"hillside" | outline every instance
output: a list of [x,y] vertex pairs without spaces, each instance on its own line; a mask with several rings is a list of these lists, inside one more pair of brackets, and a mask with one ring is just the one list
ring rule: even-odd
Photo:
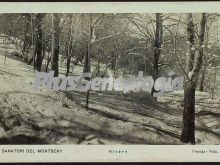
[[[181,101],[183,97],[183,91],[169,93],[159,99],[158,104],[146,94],[142,93],[134,93],[125,95],[115,92],[91,92],[89,109],[84,108],[85,93],[72,91],[68,92],[59,92],[49,91],[43,87],[38,93],[33,90],[33,85],[35,77],[35,73],[32,66],[27,65],[11,56],[7,57],[5,65],[4,62],[4,51],[1,51],[0,58],[0,119],[0,144],[182,144],[179,139],[182,127],[182,112]],[[208,93],[200,92],[196,92],[196,144],[220,144],[220,99],[210,100]]]

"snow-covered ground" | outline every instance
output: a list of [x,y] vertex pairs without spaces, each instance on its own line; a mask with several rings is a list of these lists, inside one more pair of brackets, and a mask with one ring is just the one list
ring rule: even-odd
[[[183,144],[179,142],[182,124],[182,110],[181,103],[183,92],[175,92],[167,94],[159,99],[159,103],[155,103],[151,98],[143,93],[123,95],[119,93],[103,92],[91,92],[90,97],[90,108],[86,110],[83,106],[86,97],[84,93],[72,91],[68,92],[59,92],[49,91],[43,87],[38,93],[33,90],[33,85],[35,77],[35,71],[33,71],[33,66],[29,66],[18,60],[7,58],[5,65],[4,62],[4,52],[0,51],[0,144]],[[211,100],[208,94],[198,92],[196,96],[196,140],[197,144],[220,144],[220,103],[219,99]]]

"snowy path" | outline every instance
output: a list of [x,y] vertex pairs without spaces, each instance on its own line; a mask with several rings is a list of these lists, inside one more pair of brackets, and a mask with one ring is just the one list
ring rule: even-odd
[[[85,93],[73,92],[49,92],[43,88],[37,93],[33,91],[33,84],[35,76],[32,66],[28,66],[22,62],[7,58],[6,64],[3,64],[4,57],[0,56],[0,113],[0,143],[23,144],[87,144],[181,144],[179,140],[181,128],[182,114],[178,102],[173,103],[169,107],[167,103],[162,103],[155,105],[148,102],[133,99],[133,97],[128,97],[111,93],[91,92],[90,98],[90,108],[86,109],[82,106],[85,98]],[[196,137],[197,135],[197,143],[202,144],[220,144],[220,122],[219,118],[220,114],[216,109],[219,105],[218,101],[216,104],[211,103],[211,105],[200,103],[199,107],[198,115]],[[212,108],[210,106],[217,106]]]

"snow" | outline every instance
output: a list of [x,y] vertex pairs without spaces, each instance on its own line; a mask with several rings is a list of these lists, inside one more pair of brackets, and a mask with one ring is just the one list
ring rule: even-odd
[[[35,72],[32,67],[18,60],[7,57],[6,64],[3,63],[4,61],[3,47],[0,51],[0,120],[0,142],[3,137],[8,139],[8,143],[39,144],[182,144],[179,139],[182,127],[182,109],[181,105],[183,97],[183,91],[177,91],[168,93],[164,96],[158,99],[159,103],[155,103],[146,93],[129,94],[125,95],[121,93],[105,92],[90,92],[90,100],[89,109],[84,109],[85,100],[86,96],[84,92],[77,92],[73,91],[67,92],[61,92],[49,91],[45,88],[41,88],[39,92],[33,91],[33,85],[35,77]],[[197,144],[220,144],[220,111],[220,104],[219,100],[210,100],[208,93],[200,92],[196,92],[196,107],[197,111],[196,122],[196,140]],[[65,74],[65,69],[61,67],[61,73]],[[77,73],[83,67],[77,66]]]

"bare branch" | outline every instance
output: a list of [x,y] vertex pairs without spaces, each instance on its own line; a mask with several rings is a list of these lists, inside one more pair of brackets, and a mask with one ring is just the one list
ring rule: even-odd
[[174,36],[174,56],[175,56],[180,67],[182,71],[185,75],[188,80],[190,81],[190,79],[188,75],[182,65],[177,55],[176,46],[176,36]]
[[92,26],[96,26],[95,25],[99,20],[103,18],[105,14],[103,13],[104,14],[100,14],[100,16],[96,19],[92,25]]
[[115,37],[123,33],[118,33],[116,34],[107,36],[99,39],[92,42],[90,43],[93,44],[104,40]]
[[149,36],[144,32],[143,31],[139,26],[132,18],[128,16],[127,18],[134,24],[143,35],[147,38],[149,38]]
[[128,55],[137,55],[142,57],[146,60],[153,66],[153,64],[147,57],[142,55],[139,53],[128,53]]

